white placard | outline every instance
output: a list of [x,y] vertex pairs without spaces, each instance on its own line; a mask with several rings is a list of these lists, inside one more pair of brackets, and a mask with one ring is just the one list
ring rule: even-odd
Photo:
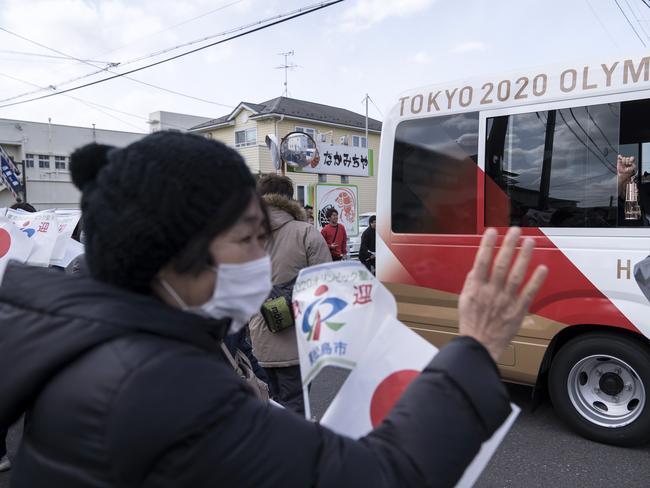
[[8,209],[6,214],[7,218],[19,227],[34,243],[33,248],[29,257],[27,263],[31,265],[44,267],[49,266],[58,235],[58,222],[56,214],[54,210],[47,210],[33,213],[29,213]]
[[66,267],[62,263],[65,257],[66,252],[66,248],[74,230],[81,217],[81,211],[73,209],[57,209],[55,212],[57,217],[58,227],[57,225],[58,235],[52,254],[50,262],[54,265]]
[[365,148],[337,144],[317,143],[317,147],[319,154],[319,159],[311,164],[300,169],[299,171],[308,173],[359,176],[363,177],[372,176],[371,170],[373,166],[372,162],[373,152]]

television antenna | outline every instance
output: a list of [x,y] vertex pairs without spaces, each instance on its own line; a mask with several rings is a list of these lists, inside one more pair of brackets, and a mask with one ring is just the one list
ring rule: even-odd
[[295,52],[292,50],[287,52],[279,53],[277,54],[284,57],[284,64],[275,68],[276,69],[284,69],[285,73],[284,89],[283,96],[287,97],[289,96],[288,85],[288,71],[300,67],[300,66],[292,62],[289,62],[289,57],[295,55]]

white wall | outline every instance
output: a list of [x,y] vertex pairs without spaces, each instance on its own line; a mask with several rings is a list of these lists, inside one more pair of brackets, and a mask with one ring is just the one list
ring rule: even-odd
[[150,113],[149,117],[150,131],[151,133],[162,130],[176,130],[185,131],[197,125],[213,120],[213,118],[203,117],[185,114],[161,111]]
[[[79,192],[71,182],[68,166],[70,154],[79,147],[92,142],[123,147],[141,138],[147,134],[104,130],[85,127],[78,127],[16,120],[0,119],[0,143],[17,162],[25,160],[26,154],[34,154],[34,168],[25,168],[27,195],[27,201],[39,209],[56,207],[65,208],[79,208]],[[50,168],[39,168],[37,155],[49,155]],[[54,156],[66,156],[66,169],[56,169]],[[4,188],[0,193],[0,205],[4,206],[5,200],[13,201]]]

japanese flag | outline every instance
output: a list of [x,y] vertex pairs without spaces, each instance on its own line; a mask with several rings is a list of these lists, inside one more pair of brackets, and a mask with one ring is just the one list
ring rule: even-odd
[[21,230],[5,217],[0,217],[0,283],[9,260],[15,260],[24,263],[27,259],[33,248],[33,241],[28,238]]
[[28,238],[33,241],[33,249],[27,260],[28,264],[36,266],[48,266],[58,237],[58,224],[57,217],[54,210],[49,210],[33,213],[19,211],[8,209],[6,214],[7,218],[17,225]]
[[[437,349],[393,317],[388,317],[347,379],[321,420],[321,424],[341,434],[356,438],[362,437],[378,426],[390,411],[412,381],[416,378],[437,352]],[[517,406],[512,405],[512,412],[508,418],[492,437],[484,443],[476,457],[466,470],[456,487],[472,487],[512,425],[520,410]]]
[[[364,436],[380,423],[390,411],[405,390],[437,353],[437,349],[396,319],[397,309],[394,298],[386,288],[359,263],[340,262],[305,269],[299,275],[293,295],[297,335],[306,411],[309,416],[309,397],[306,392],[308,383],[324,365],[336,365],[352,370],[321,420],[321,424],[341,434],[355,438]],[[475,482],[516,418],[519,409],[513,405],[513,412],[501,428],[482,447],[479,453],[468,468],[457,486],[469,487]]]
[[356,438],[363,436],[380,424],[410,383],[416,378],[437,352],[436,348],[401,323],[395,317],[387,317],[367,347],[366,351],[348,377],[323,417],[321,423],[342,434]]

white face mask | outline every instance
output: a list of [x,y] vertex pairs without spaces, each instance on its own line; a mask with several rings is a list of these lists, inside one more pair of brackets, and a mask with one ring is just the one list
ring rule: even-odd
[[216,275],[215,288],[211,298],[204,304],[199,307],[189,307],[185,303],[171,286],[164,279],[160,278],[160,283],[165,289],[177,302],[183,310],[219,319],[226,318],[232,318],[229,334],[236,333],[246,325],[252,316],[259,312],[261,306],[267,298],[272,289],[271,272],[271,261],[269,255],[259,259],[239,264],[221,264],[214,268]]

